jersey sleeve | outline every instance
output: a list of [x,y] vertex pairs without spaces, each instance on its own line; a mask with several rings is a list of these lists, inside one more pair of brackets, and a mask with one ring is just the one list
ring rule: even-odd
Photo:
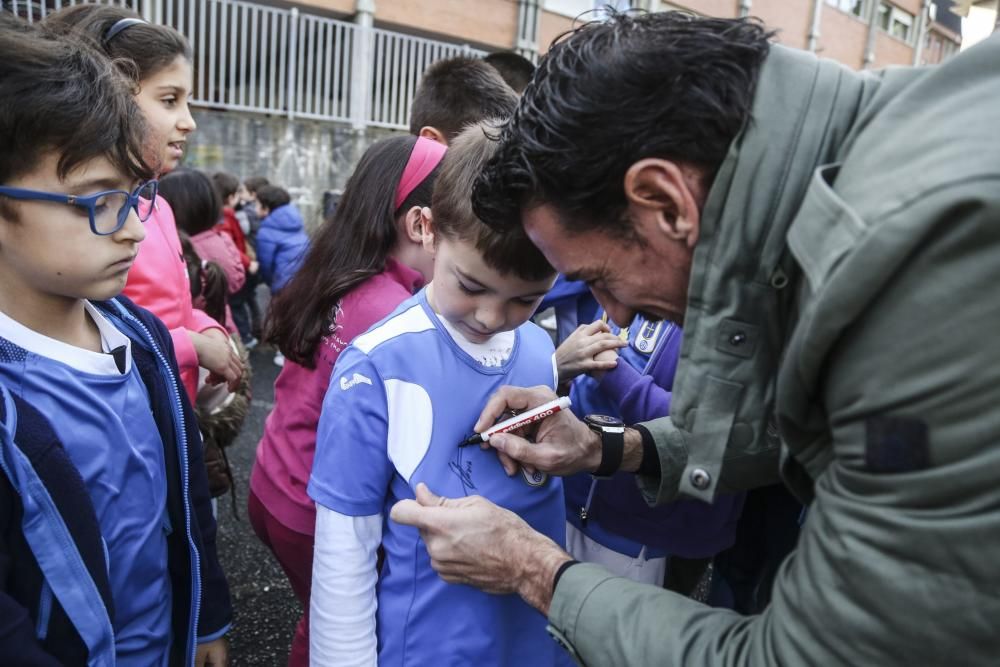
[[316,454],[308,487],[309,496],[318,504],[348,516],[367,516],[382,512],[393,469],[387,450],[388,424],[386,390],[378,371],[367,356],[351,345],[342,353],[335,366],[323,403],[317,430]]

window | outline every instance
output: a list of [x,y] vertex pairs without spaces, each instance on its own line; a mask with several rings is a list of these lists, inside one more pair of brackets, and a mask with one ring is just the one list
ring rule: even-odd
[[595,3],[594,0],[544,0],[544,10],[575,19],[581,15],[594,10],[595,6],[599,6],[603,3]]
[[878,8],[878,15],[875,24],[882,30],[911,45],[915,38],[914,22],[915,18],[913,14],[882,1]]
[[827,4],[847,13],[851,14],[863,19],[866,18],[868,10],[871,0],[826,0]]

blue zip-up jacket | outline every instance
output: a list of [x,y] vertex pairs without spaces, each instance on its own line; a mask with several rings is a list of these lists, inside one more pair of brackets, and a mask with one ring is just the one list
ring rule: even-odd
[[[0,665],[114,665],[113,609],[107,573],[108,565],[99,527],[85,484],[49,424],[50,420],[4,387],[0,387],[0,644]],[[159,319],[122,296],[94,306],[132,340],[133,361],[149,393],[151,410],[164,444],[168,494],[167,511],[173,530],[167,540],[168,564],[172,593],[172,630],[171,665],[192,665],[197,643],[217,639],[229,630],[232,614],[228,586],[216,553],[216,524],[211,510],[197,421],[180,381],[169,334]],[[9,354],[9,342],[0,347],[0,354]]]
[[281,289],[298,269],[309,245],[309,240],[304,230],[304,224],[300,213],[294,205],[288,204],[273,209],[261,222],[260,228],[257,233],[257,254],[261,275],[273,293]]

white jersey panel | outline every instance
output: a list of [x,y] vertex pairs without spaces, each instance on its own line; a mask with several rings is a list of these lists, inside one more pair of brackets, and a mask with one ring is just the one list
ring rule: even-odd
[[368,354],[379,345],[398,336],[409,333],[417,333],[435,328],[434,324],[425,312],[419,302],[405,311],[391,318],[358,337],[354,340],[353,345],[366,354]]
[[386,380],[384,384],[388,408],[388,436],[387,445],[389,457],[398,472],[408,483],[414,471],[423,459],[430,446],[433,429],[433,410],[430,397],[427,391],[420,385],[400,380]]

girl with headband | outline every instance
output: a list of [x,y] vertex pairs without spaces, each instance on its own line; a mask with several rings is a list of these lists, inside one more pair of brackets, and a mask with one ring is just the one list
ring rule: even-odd
[[275,405],[266,422],[250,481],[249,517],[256,534],[275,553],[305,611],[298,624],[292,644],[289,666],[308,666],[308,617],[316,507],[305,491],[315,455],[316,431],[323,399],[338,355],[353,339],[393,311],[431,277],[432,257],[422,246],[422,233],[429,219],[433,184],[446,147],[429,139],[407,136],[384,139],[368,148],[348,182],[334,216],[318,230],[300,268],[272,301],[265,339],[279,348],[287,360],[275,383]]
[[[128,8],[83,3],[48,16],[43,23],[51,29],[83,38],[102,49],[136,84],[135,101],[143,113],[147,127],[147,160],[161,176],[175,169],[181,160],[189,135],[197,128],[187,104],[193,85],[192,52],[185,38],[171,27],[148,23]],[[145,224],[147,234],[129,276],[124,295],[151,311],[164,322],[170,331],[182,381],[193,404],[198,390],[199,366],[209,371],[208,384],[228,383],[231,391],[237,388],[243,369],[239,355],[231,348],[225,328],[192,306],[189,283],[172,210],[163,197],[157,197],[153,213]]]

